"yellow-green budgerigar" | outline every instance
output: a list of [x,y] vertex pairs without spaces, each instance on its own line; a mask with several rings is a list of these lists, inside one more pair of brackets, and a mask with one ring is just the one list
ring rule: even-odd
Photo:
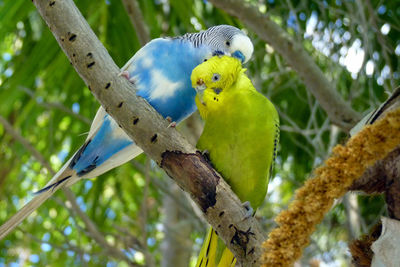
[[[197,145],[198,149],[207,151],[214,167],[224,178],[242,202],[249,202],[254,209],[258,208],[262,203],[267,192],[268,181],[270,177],[279,137],[279,118],[276,110],[272,103],[255,89],[252,83],[245,73],[246,69],[242,68],[240,61],[232,57],[226,56],[220,57],[216,56],[194,68],[191,75],[192,85],[197,90],[196,103],[201,116],[205,122],[204,129]],[[236,261],[233,255],[218,237],[215,231],[210,228],[200,253],[196,266],[234,266]]]

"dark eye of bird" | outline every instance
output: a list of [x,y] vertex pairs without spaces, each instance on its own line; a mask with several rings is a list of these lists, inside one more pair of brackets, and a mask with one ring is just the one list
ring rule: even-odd
[[226,41],[226,45],[229,46],[230,46],[230,41]]
[[213,82],[217,82],[216,81],[220,80],[220,74],[216,73],[214,75],[213,73],[212,80]]
[[214,91],[217,95],[221,93],[222,89],[220,88],[213,88]]

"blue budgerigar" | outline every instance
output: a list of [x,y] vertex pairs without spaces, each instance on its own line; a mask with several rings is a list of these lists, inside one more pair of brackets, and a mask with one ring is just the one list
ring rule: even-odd
[[[126,64],[122,69],[121,74],[127,78],[136,86],[138,95],[144,98],[164,117],[177,124],[196,110],[195,99],[196,92],[191,85],[190,76],[193,69],[199,64],[216,54],[227,54],[238,58],[243,62],[247,62],[253,53],[253,46],[251,41],[242,31],[235,27],[227,25],[219,25],[197,33],[188,33],[182,36],[170,38],[158,38],[151,41],[139,50]],[[35,210],[59,188],[72,185],[82,178],[90,178],[95,177],[130,160],[140,154],[142,150],[133,142],[110,116],[100,107],[92,123],[87,139],[81,147],[37,195],[10,219],[0,227],[0,240],[26,217]]]

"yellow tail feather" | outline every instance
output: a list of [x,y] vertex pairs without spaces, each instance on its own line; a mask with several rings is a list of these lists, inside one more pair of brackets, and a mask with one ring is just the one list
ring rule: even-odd
[[219,262],[218,267],[235,267],[236,261],[236,259],[231,251],[227,248],[225,248],[220,261]]
[[[231,251],[227,248],[225,246],[219,238],[215,231],[210,227],[206,238],[204,242],[201,250],[197,260],[196,267],[234,267],[236,262],[234,256]],[[217,263],[218,259],[219,261],[218,266]],[[222,252],[223,249],[223,253],[217,253]]]

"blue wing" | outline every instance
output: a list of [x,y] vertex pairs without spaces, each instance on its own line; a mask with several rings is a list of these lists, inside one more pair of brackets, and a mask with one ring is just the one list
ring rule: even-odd
[[190,77],[192,69],[202,62],[204,58],[211,54],[210,50],[205,47],[194,48],[192,43],[179,39],[163,38],[159,38],[152,41],[142,48],[122,70],[128,71],[138,89],[137,94],[145,99],[164,117],[170,117],[174,122],[179,122],[185,118],[196,110],[194,99],[196,94],[191,85]]
[[[153,40],[137,52],[122,69],[128,71],[137,89],[137,94],[147,100],[162,116],[167,117],[178,123],[196,110],[194,99],[196,94],[191,85],[190,77],[192,69],[213,53],[206,47],[195,47],[189,42],[181,39],[167,38],[159,38]],[[66,164],[65,170],[51,180],[53,181],[44,190],[56,187],[62,183],[66,185],[71,185],[81,178],[89,178],[97,176],[109,170],[126,162],[140,154],[142,150],[133,142],[110,116],[100,107],[92,124],[87,140],[83,145]]]
[[88,139],[75,155],[69,167],[76,171],[78,176],[83,176],[89,173],[102,164],[112,156],[128,146],[133,144],[132,140],[125,135],[125,134],[110,116],[107,113],[103,118],[102,123],[92,138]]

